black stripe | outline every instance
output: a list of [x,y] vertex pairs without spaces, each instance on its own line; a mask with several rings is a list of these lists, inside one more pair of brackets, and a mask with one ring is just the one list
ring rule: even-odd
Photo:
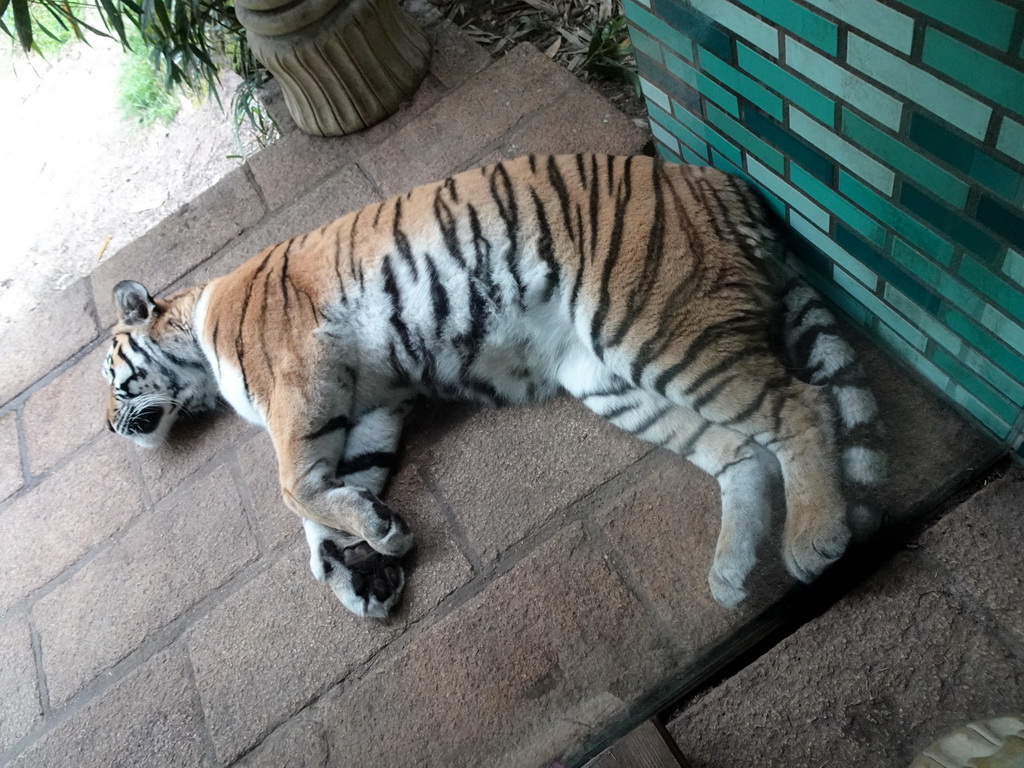
[[382,271],[384,280],[384,289],[391,299],[392,305],[392,312],[390,316],[390,323],[397,333],[402,344],[411,359],[416,360],[418,357],[410,335],[409,330],[401,316],[402,305],[400,291],[392,269],[390,255],[383,259]]
[[313,432],[307,434],[304,439],[309,440],[314,440],[336,431],[350,429],[352,424],[348,416],[344,415],[338,415],[333,417],[326,422],[318,429]]
[[529,166],[531,173],[536,174],[536,157],[534,154],[530,154],[528,157]]
[[572,236],[572,220],[569,196],[564,179],[560,172],[553,156],[550,156],[547,164],[548,178],[554,189],[559,200],[562,211],[565,228],[570,237]]
[[394,452],[374,451],[343,458],[337,468],[337,475],[342,476],[351,475],[371,469],[389,469],[394,466],[397,457]]
[[544,301],[549,301],[560,281],[560,273],[554,254],[554,245],[551,234],[550,226],[541,200],[535,189],[531,187],[531,191],[539,232],[537,243],[537,251],[539,256],[548,267],[547,282],[544,294]]
[[458,236],[458,227],[450,207],[442,198],[439,190],[434,200],[433,211],[435,219],[440,229],[447,253],[462,267],[466,268],[466,262],[461,250],[461,246]]
[[[591,332],[592,346],[599,359],[603,359],[603,347],[601,339],[604,324],[608,314],[611,302],[610,285],[611,275],[618,261],[625,224],[625,215],[631,196],[629,190],[616,196],[613,227],[600,284],[598,307],[592,319]],[[623,326],[627,323],[622,321],[619,326]],[[630,316],[629,321],[636,318]]]
[[725,356],[717,363],[703,372],[690,383],[683,392],[688,395],[693,394],[702,386],[720,374],[725,372],[741,360],[769,351],[765,345],[756,344],[751,346],[746,346]]
[[693,410],[698,411],[716,399],[728,386],[739,378],[739,374],[733,374],[725,377],[717,384],[699,397],[694,399],[692,405]]
[[419,274],[414,255],[408,238],[402,230],[401,225],[402,209],[400,197],[395,204],[395,211],[393,222],[392,235],[395,241],[399,254],[409,267],[411,271],[413,280],[418,280]]
[[651,428],[672,410],[673,406],[671,405],[666,405],[657,412],[636,427],[630,430],[634,434],[639,435]]
[[434,319],[434,338],[441,338],[444,324],[450,312],[450,307],[447,293],[441,282],[433,259],[427,254],[426,261],[430,285]]
[[521,279],[518,262],[519,255],[519,245],[518,241],[519,221],[518,207],[513,186],[504,164],[499,162],[495,167],[490,179],[490,191],[498,207],[499,214],[505,226],[508,245],[506,252],[506,266],[516,285],[518,296],[521,302],[525,289]]
[[591,262],[596,259],[598,236],[598,231],[599,211],[600,205],[599,200],[598,169],[596,156],[591,155],[591,166],[590,195],[589,201],[590,205],[590,218],[591,240],[590,246],[591,256]]

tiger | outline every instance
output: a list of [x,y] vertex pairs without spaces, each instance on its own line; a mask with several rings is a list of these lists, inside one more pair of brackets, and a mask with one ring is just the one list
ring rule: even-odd
[[865,540],[881,525],[870,497],[885,471],[885,452],[877,445],[878,409],[859,362],[820,296],[804,282],[787,279],[778,266],[786,235],[750,186],[741,179],[710,167],[676,165],[649,156],[527,156],[470,170],[354,211],[319,229],[266,248],[232,272],[160,299],[136,281],[123,280],[112,290],[118,318],[103,369],[110,386],[108,428],[146,448],[160,445],[179,416],[211,411],[222,398],[245,419],[270,431],[284,504],[301,518],[313,572],[355,616],[383,619],[391,614],[405,585],[404,558],[414,543],[406,520],[380,499],[397,456],[404,420],[420,396],[510,405],[538,402],[563,390],[619,428],[680,455],[718,481],[722,521],[707,582],[714,600],[732,609],[741,603],[769,525],[773,486],[781,477],[786,509],[781,541],[784,565],[797,580],[811,582],[845,552],[852,537]]

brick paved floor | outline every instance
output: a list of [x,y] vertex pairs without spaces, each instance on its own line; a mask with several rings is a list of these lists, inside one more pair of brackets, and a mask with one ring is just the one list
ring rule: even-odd
[[[414,99],[389,121],[353,138],[324,140],[292,132],[64,292],[5,338],[0,411],[0,532],[6,545],[0,585],[0,762],[23,766],[369,765],[520,766],[578,760],[615,729],[642,716],[747,631],[792,586],[776,560],[762,564],[756,598],[736,613],[713,604],[705,584],[717,529],[717,493],[712,482],[688,465],[609,427],[566,399],[523,410],[479,410],[449,405],[426,406],[412,421],[402,463],[387,497],[417,531],[418,547],[402,608],[389,622],[356,621],[310,576],[299,524],[280,502],[268,439],[229,414],[177,430],[170,446],[143,453],[102,430],[104,385],[99,374],[115,281],[130,276],[158,292],[228,271],[263,247],[386,195],[493,159],[534,152],[638,152],[647,134],[534,49],[521,46],[495,62],[452,26],[420,10],[436,46],[432,72]],[[861,344],[886,414],[899,426],[912,414],[915,427],[891,430],[894,477],[885,501],[897,520],[920,512],[956,479],[985,464],[992,447],[879,354]]]

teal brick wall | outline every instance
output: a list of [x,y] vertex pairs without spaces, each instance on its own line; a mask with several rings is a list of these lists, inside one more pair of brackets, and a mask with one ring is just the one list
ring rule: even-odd
[[624,0],[655,142],[665,159],[719,167],[753,182],[802,239],[795,266],[840,308],[980,425],[1024,458],[1024,3],[1013,0]]

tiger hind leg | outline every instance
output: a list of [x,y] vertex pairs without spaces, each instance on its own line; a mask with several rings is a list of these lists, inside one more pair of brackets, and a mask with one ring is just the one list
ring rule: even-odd
[[771,489],[778,476],[778,464],[770,453],[750,439],[730,429],[707,422],[691,410],[680,407],[651,392],[631,386],[605,368],[597,359],[584,353],[577,356],[561,368],[559,377],[564,388],[577,397],[589,408],[615,425],[643,439],[675,452],[716,479],[721,493],[721,527],[708,580],[712,595],[723,607],[734,608],[746,597],[745,582],[757,561],[758,549],[766,534],[772,503]]
[[666,396],[674,402],[692,407],[707,421],[741,432],[772,452],[778,460],[782,472],[787,510],[782,557],[791,575],[805,582],[811,581],[843,554],[850,540],[846,506],[841,490],[838,457],[832,428],[833,416],[831,407],[823,390],[794,378],[774,353],[752,351],[750,355],[737,359],[728,368],[713,364],[703,373],[699,370],[678,375],[665,389]]

